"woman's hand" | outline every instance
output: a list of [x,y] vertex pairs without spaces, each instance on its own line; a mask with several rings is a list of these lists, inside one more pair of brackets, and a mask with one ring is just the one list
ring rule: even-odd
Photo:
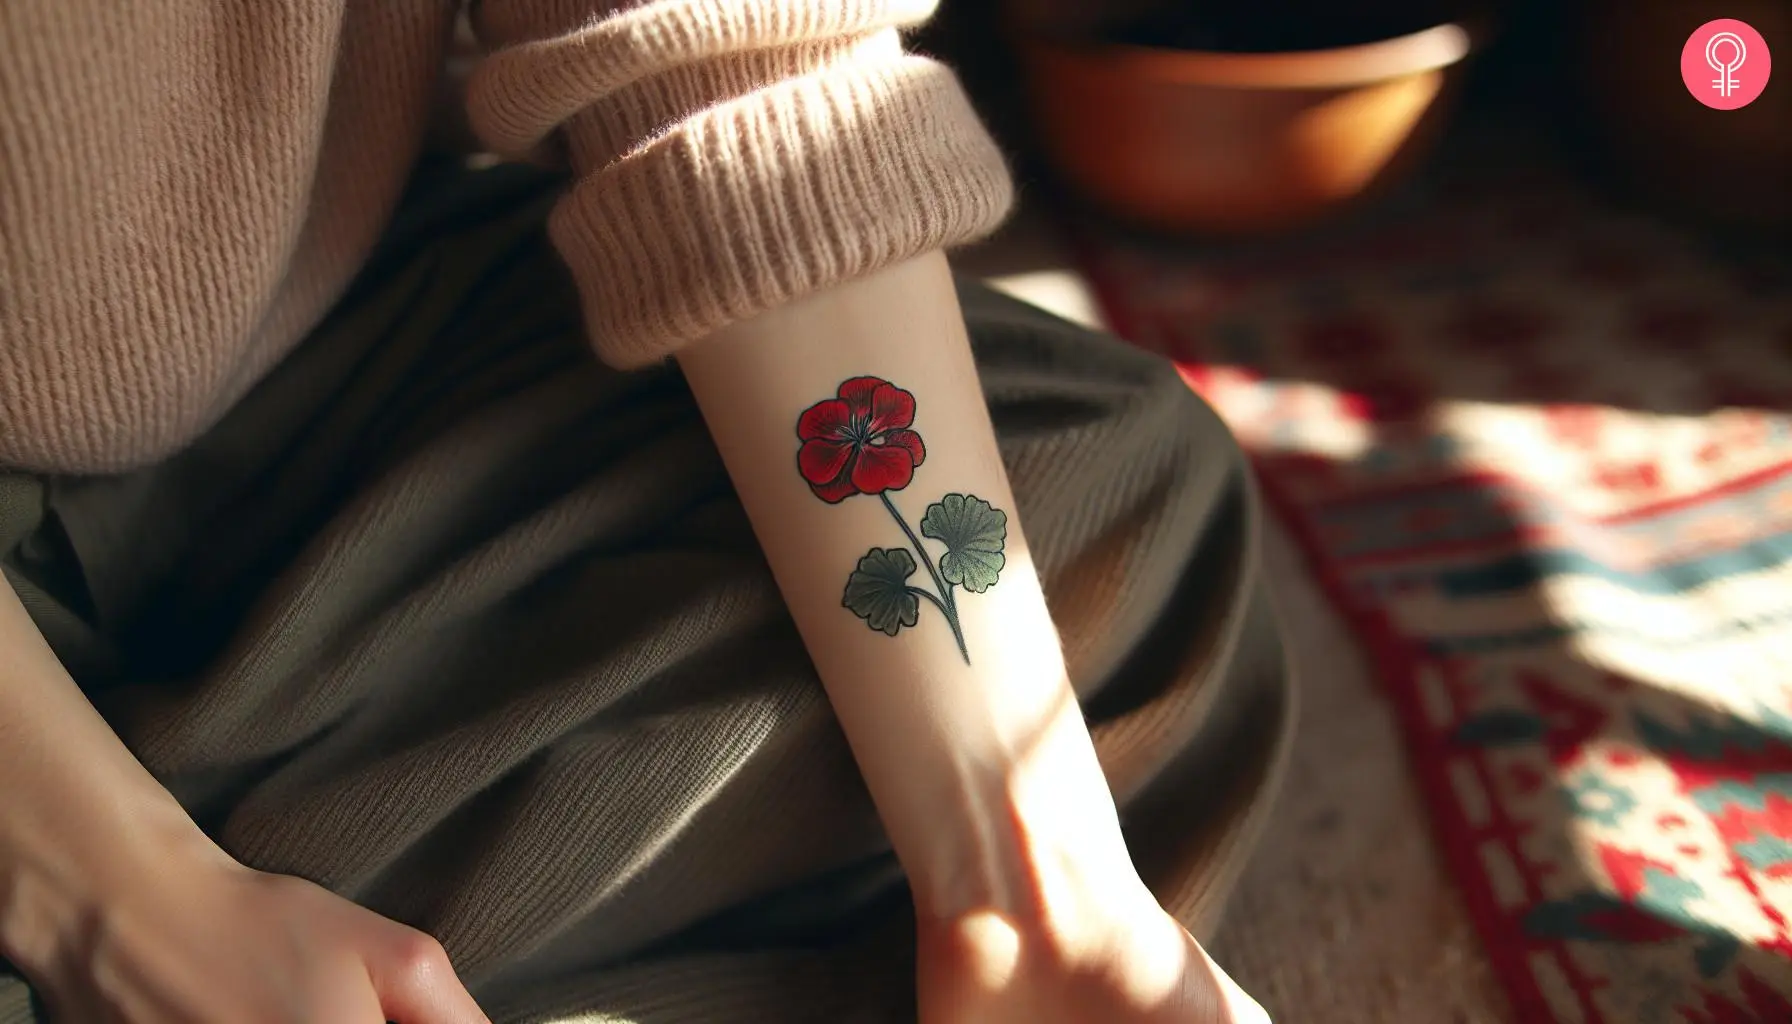
[[1128,911],[1105,913],[1068,933],[1018,923],[996,912],[975,912],[950,921],[920,922],[918,951],[918,992],[921,1024],[1269,1024],[1267,1013],[1217,966],[1182,926],[1147,898]]
[[56,951],[30,975],[60,1020],[117,1024],[240,1024],[247,1021],[311,1024],[487,1024],[487,1019],[457,978],[442,947],[428,935],[379,916],[307,881],[247,869],[213,848],[194,855],[184,853],[110,886],[46,947]]
[[85,698],[36,630],[4,575],[0,575],[0,793],[0,953],[38,988],[59,1020],[116,1024],[486,1024],[487,1020],[459,981],[436,941],[299,879],[253,871],[233,860],[206,837],[165,789],[139,764]]

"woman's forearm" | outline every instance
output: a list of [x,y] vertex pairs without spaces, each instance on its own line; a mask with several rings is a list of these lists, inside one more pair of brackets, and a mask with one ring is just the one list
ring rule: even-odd
[[4,576],[0,574],[0,794],[0,953],[30,972],[44,967],[111,880],[136,871],[136,865],[175,845],[206,846],[205,838],[166,790],[139,764],[83,695],[39,634]]
[[688,348],[679,356],[913,886],[920,912],[942,917],[988,907],[1021,917],[1060,912],[1051,890],[1079,865],[1124,859],[1115,812],[1071,688],[993,435],[950,274],[941,255],[926,255],[731,328]]

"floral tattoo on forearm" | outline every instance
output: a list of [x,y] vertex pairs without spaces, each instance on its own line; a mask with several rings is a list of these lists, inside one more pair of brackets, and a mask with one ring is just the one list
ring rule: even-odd
[[[996,584],[1005,565],[1006,513],[972,494],[950,493],[928,507],[920,519],[918,536],[890,497],[907,487],[927,454],[921,436],[911,428],[917,411],[914,395],[882,379],[868,376],[849,379],[839,386],[836,397],[816,403],[802,413],[797,423],[799,472],[818,498],[833,505],[859,494],[877,496],[907,540],[907,546],[870,548],[847,579],[841,604],[874,629],[893,637],[918,623],[921,600],[929,602],[945,617],[966,665],[970,660],[958,611],[957,588],[980,594]],[[932,580],[933,591],[909,582],[917,570],[917,559]],[[936,561],[921,538],[928,537],[944,548]]]

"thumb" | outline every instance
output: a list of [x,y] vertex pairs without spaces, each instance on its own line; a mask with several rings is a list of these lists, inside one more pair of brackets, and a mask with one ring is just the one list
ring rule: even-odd
[[370,978],[386,1019],[397,1024],[490,1024],[490,1020],[478,1006],[457,976],[447,954],[439,942],[425,933],[406,928],[379,959],[368,964]]

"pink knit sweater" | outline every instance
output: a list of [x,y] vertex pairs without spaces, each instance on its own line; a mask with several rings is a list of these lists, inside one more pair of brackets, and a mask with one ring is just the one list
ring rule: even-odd
[[[163,458],[203,431],[295,345],[338,296],[378,239],[420,150],[459,5],[455,0],[8,0],[0,5],[0,466],[45,471],[115,471]],[[909,256],[985,234],[1004,216],[1011,194],[1004,164],[946,68],[902,51],[896,32],[928,17],[936,0],[472,0],[471,22],[487,51],[468,84],[467,115],[484,144],[503,154],[560,148],[577,178],[551,216],[550,232],[577,280],[598,354],[619,367],[649,363],[718,326]]]

